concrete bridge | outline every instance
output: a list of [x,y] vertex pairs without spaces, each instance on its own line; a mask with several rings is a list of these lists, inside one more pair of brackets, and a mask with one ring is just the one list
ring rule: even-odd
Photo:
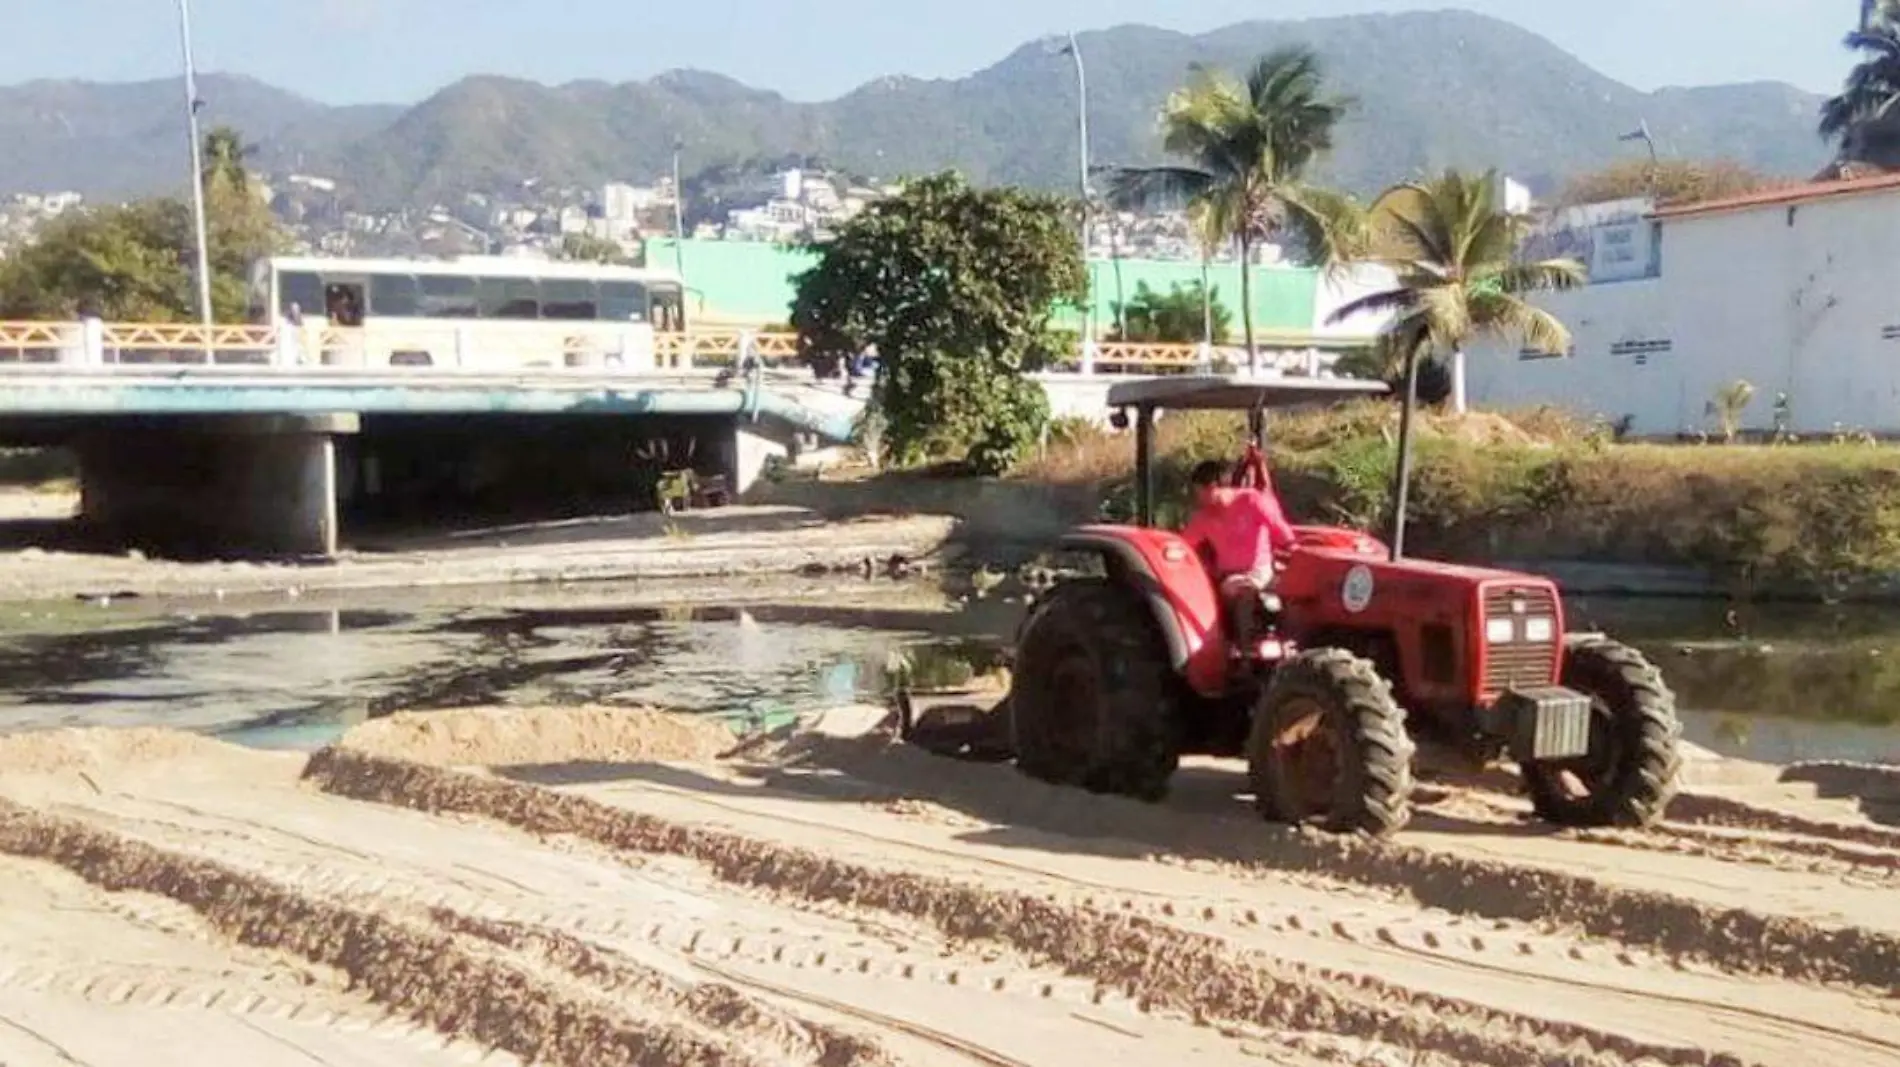
[[[816,377],[798,362],[794,338],[736,330],[616,337],[562,323],[509,324],[506,338],[463,326],[440,338],[417,337],[413,327],[393,345],[370,329],[114,324],[94,322],[0,324],[0,445],[68,447],[80,460],[83,521],[100,536],[162,552],[321,557],[336,553],[344,522],[435,508],[452,512],[483,496],[540,497],[551,508],[588,498],[629,510],[653,505],[635,496],[660,470],[689,468],[744,493],[774,457],[795,461],[801,448],[849,440],[866,391]],[[1093,345],[1078,351],[1067,367],[1039,376],[1057,415],[1103,416],[1107,386],[1125,377],[1190,371],[1235,354],[1195,346]],[[1320,352],[1281,348],[1276,363],[1314,370]]]

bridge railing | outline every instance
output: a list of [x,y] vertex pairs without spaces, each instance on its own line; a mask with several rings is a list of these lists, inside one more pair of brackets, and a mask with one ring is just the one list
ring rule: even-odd
[[[0,363],[93,367],[117,365],[218,366],[307,369],[321,366],[414,373],[425,368],[496,371],[680,371],[733,367],[750,355],[768,368],[791,370],[800,363],[796,334],[714,327],[659,334],[642,325],[584,322],[493,322],[450,324],[386,320],[367,327],[164,324],[81,322],[0,322]],[[1084,344],[1050,369],[1061,374],[1142,376],[1216,370],[1244,363],[1244,352],[1234,347],[1099,341]],[[1281,340],[1268,340],[1262,359],[1283,370],[1317,369],[1318,350]]]

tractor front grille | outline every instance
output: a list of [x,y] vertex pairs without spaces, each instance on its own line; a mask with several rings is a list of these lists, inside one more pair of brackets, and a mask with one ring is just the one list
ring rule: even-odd
[[[1516,621],[1517,638],[1509,643],[1485,643],[1484,693],[1495,694],[1514,688],[1524,689],[1551,685],[1562,635],[1554,632],[1551,640],[1534,643],[1523,640],[1522,620],[1533,617],[1556,618],[1557,610],[1554,594],[1549,588],[1497,586],[1486,590],[1483,609],[1485,619],[1512,618]],[[1522,602],[1524,609],[1521,615],[1514,610],[1515,602]]]

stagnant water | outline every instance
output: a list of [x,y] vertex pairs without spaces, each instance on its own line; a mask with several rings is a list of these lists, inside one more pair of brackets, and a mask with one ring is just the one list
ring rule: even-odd
[[[885,699],[898,665],[933,680],[956,681],[993,663],[1021,608],[997,595],[965,603],[911,583],[789,583],[751,587],[719,604],[702,603],[720,590],[689,586],[473,589],[445,592],[172,604],[141,600],[0,606],[0,732],[70,725],[162,725],[210,732],[247,745],[306,748],[330,741],[351,724],[400,708],[583,703],[646,705],[767,721],[828,706]],[[1691,740],[1721,752],[1760,760],[1847,759],[1900,763],[1900,613],[1875,609],[1728,609],[1723,605],[1631,600],[1578,600],[1569,605],[1572,628],[1608,630],[1646,650],[1669,673]]]

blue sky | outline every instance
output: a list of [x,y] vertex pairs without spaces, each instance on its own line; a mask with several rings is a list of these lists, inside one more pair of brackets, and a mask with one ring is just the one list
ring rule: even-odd
[[[825,99],[886,73],[953,78],[988,65],[1027,40],[1054,31],[1135,22],[1197,32],[1244,20],[1455,6],[1497,15],[1542,33],[1604,72],[1640,88],[1779,79],[1819,92],[1836,88],[1847,62],[1838,40],[1857,18],[1858,0],[1442,0],[1434,4],[1359,0],[761,0],[192,0],[200,68],[245,73],[328,102],[414,102],[466,73],[499,73],[554,83],[581,78],[636,80],[677,66],[714,70],[799,99]],[[12,0],[7,18],[8,54],[0,82],[47,77],[123,80],[173,75],[179,67],[174,0]]]

